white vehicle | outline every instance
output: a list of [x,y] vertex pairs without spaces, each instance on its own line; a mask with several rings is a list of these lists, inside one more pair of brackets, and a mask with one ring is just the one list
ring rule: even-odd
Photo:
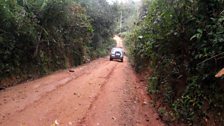
[[116,47],[114,48],[112,48],[110,55],[110,61],[112,61],[114,59],[118,59],[122,62],[123,62],[124,52],[122,48]]

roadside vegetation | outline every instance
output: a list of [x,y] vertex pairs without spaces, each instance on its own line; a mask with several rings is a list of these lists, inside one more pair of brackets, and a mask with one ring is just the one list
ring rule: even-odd
[[0,88],[4,88],[18,83],[22,81],[43,75],[57,70],[79,65],[89,61],[89,60],[97,58],[108,54],[108,49],[115,44],[112,39],[114,31],[114,26],[116,22],[117,12],[117,7],[109,4],[104,0],[98,0],[94,1],[90,0],[33,0],[1,0],[0,3],[0,75]]
[[224,67],[224,1],[222,0],[165,0],[152,0],[144,3],[142,10],[147,10],[146,16],[143,11],[140,14],[139,20],[134,29],[130,32],[125,34],[126,44],[128,47],[131,61],[134,66],[136,71],[140,72],[146,70],[151,69],[152,73],[148,81],[148,92],[153,96],[154,104],[163,120],[168,124],[172,125],[172,124],[201,125],[213,125],[220,126],[224,125],[224,78],[215,78],[215,74]]
[[148,92],[152,97],[154,102],[152,103],[157,109],[159,114],[163,121],[170,125],[193,125],[197,126],[206,125],[224,126],[224,78],[215,78],[216,73],[224,67],[224,0],[144,0],[138,5],[133,1],[122,4],[109,4],[104,0],[0,0],[0,89],[17,84],[25,80],[35,78],[49,73],[58,70],[80,65],[89,61],[108,54],[108,50],[115,44],[112,38],[114,33],[119,33],[120,36],[125,37],[125,43],[129,52],[130,61],[137,72],[150,71],[151,75],[148,78]]

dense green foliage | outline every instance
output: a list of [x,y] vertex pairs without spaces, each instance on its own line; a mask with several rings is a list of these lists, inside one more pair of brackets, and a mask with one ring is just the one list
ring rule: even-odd
[[146,17],[134,31],[128,35],[126,42],[130,51],[131,57],[136,70],[140,71],[148,67],[153,68],[153,74],[149,80],[149,92],[154,95],[155,100],[160,99],[165,106],[161,106],[160,110],[166,110],[162,116],[166,116],[164,120],[168,122],[175,121],[180,121],[190,125],[224,125],[224,97],[223,78],[215,78],[215,74],[223,67],[224,59],[224,0],[152,0],[148,9],[148,13]]
[[[90,45],[92,51],[91,56],[92,57],[98,57],[103,55],[107,55],[107,54],[109,47],[113,46],[112,40],[111,39],[114,33],[116,23],[118,16],[118,9],[117,5],[110,5],[104,0],[78,0],[81,5],[82,6],[87,9],[87,14],[90,18],[90,23],[92,24],[94,32],[93,35],[92,42]],[[95,52],[92,52],[94,51],[95,49]]]
[[[113,33],[113,27],[115,23],[115,19],[107,17],[112,15],[116,15],[116,8],[108,4],[105,0],[101,0],[100,3],[89,6],[81,6],[79,2],[74,0],[1,0],[0,3],[0,87],[8,83],[15,82],[15,80],[19,80],[19,81],[60,69],[76,66],[97,57],[102,56],[108,53],[108,48],[113,45],[113,41],[111,40]],[[105,9],[106,8],[108,10],[99,11],[98,8]],[[4,80],[10,77],[11,81]],[[95,36],[100,36],[100,40]]]
[[136,3],[132,1],[133,2],[130,2],[123,4],[120,5],[120,12],[119,14],[121,15],[118,15],[123,17],[120,17],[121,23],[120,20],[118,26],[117,24],[118,28],[117,31],[119,32],[123,32],[131,30],[133,26],[133,22],[136,22],[138,17],[138,10],[140,5],[136,5],[140,3]]

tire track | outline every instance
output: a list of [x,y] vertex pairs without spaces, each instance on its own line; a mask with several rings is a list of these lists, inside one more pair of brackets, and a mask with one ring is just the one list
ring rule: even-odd
[[84,125],[85,126],[86,120],[86,119],[89,115],[89,114],[93,108],[94,105],[97,101],[101,95],[104,90],[106,85],[108,82],[108,81],[113,73],[114,73],[114,71],[116,68],[118,64],[114,65],[116,66],[113,66],[109,73],[104,77],[102,78],[105,78],[104,82],[102,83],[99,91],[96,96],[95,96],[88,109],[85,115],[80,121],[77,125],[78,126],[83,126]]

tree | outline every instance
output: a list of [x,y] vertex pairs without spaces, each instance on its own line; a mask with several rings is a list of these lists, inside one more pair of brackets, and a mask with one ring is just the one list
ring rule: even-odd
[[[42,75],[56,70],[81,64],[85,62],[85,58],[90,55],[87,47],[91,41],[93,30],[90,21],[87,17],[85,9],[71,0],[41,0],[37,1],[31,0],[11,0],[9,1],[1,1],[0,4],[0,54],[1,57],[0,62],[0,73],[1,87],[10,84],[25,80],[32,77]],[[11,81],[4,81],[11,77]],[[28,68],[30,69],[23,69]]]
[[[223,110],[224,99],[223,87],[219,84],[222,79],[216,79],[215,74],[223,67],[224,57],[223,59],[224,53],[223,54],[224,47],[223,16],[224,4],[222,0],[199,0],[191,1],[155,0],[150,3],[147,16],[131,34],[127,40],[132,55],[136,70],[140,71],[150,66],[153,70],[153,74],[149,80],[149,92],[154,94],[155,98],[162,97],[162,103],[170,107],[172,110],[171,112],[169,108],[165,114],[172,117],[170,117],[191,125],[203,125],[207,123],[203,118],[216,120],[213,122],[217,125],[223,125],[223,116],[224,112],[218,110]],[[168,122],[173,120],[164,120]]]

